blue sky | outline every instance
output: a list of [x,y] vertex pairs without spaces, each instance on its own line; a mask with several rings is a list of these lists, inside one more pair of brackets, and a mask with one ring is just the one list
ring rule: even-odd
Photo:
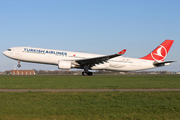
[[[145,56],[166,39],[173,39],[175,41],[166,59],[167,60],[174,60],[179,62],[174,63],[169,66],[153,69],[154,70],[180,71],[180,54],[179,56],[180,48],[180,13],[179,0],[102,0],[37,0],[31,0],[27,1],[21,0],[0,0],[0,38],[1,44],[0,51],[1,53],[5,50],[11,47],[24,46],[62,50],[84,52],[102,54],[107,55],[117,53],[126,47],[127,51],[124,57],[132,57],[137,58]],[[0,53],[0,71],[13,69],[16,64],[17,66],[17,61],[8,58],[1,54]],[[33,64],[23,62],[20,69],[57,70],[57,66]]]

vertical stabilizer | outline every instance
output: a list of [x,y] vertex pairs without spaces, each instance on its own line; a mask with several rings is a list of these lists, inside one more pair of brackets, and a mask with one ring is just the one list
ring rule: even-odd
[[165,59],[174,41],[175,40],[166,40],[154,50],[146,56],[139,59],[142,59],[155,61],[159,61],[163,62]]

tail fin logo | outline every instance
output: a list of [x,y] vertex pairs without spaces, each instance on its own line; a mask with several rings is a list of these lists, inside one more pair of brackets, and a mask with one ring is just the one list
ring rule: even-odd
[[142,59],[148,60],[159,61],[164,61],[172,45],[174,41],[175,40],[166,40],[161,44],[149,54],[146,56],[139,59]]
[[157,48],[156,47],[156,51],[155,49],[151,54],[152,58],[156,61],[163,61],[165,58],[167,54],[167,51],[165,47],[161,45]]

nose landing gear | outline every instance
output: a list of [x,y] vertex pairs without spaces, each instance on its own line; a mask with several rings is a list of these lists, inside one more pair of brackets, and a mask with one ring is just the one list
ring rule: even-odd
[[19,60],[18,63],[17,67],[20,68],[21,67],[20,62]]

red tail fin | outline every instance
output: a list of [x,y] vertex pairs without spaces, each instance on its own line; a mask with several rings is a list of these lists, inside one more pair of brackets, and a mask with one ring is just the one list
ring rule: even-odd
[[166,40],[154,50],[149,54],[146,56],[139,59],[143,59],[148,60],[159,61],[164,61],[164,60],[168,53],[174,41],[175,40]]

